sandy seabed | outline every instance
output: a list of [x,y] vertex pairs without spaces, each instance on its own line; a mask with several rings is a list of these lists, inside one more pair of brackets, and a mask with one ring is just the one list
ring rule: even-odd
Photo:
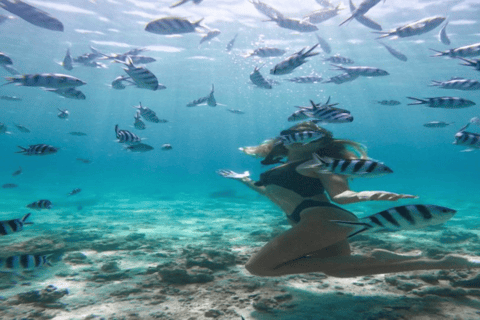
[[[243,267],[249,256],[274,236],[289,228],[285,218],[280,211],[264,200],[254,197],[234,197],[228,193],[215,193],[205,201],[184,194],[180,200],[166,198],[160,201],[117,199],[112,195],[90,202],[79,211],[74,207],[31,214],[35,225],[25,227],[23,232],[1,238],[1,257],[19,254],[51,254],[62,259],[54,262],[54,266],[20,274],[0,273],[0,319],[10,320],[31,319],[79,320],[96,319],[120,320],[149,319],[197,320],[206,319],[312,319],[319,320],[352,319],[360,320],[429,319],[480,319],[480,274],[475,270],[413,272],[342,279],[318,273],[269,278],[252,276]],[[365,253],[375,247],[398,252],[409,252],[421,249],[425,257],[438,258],[450,253],[480,256],[479,232],[464,225],[465,216],[458,220],[453,219],[448,225],[410,232],[366,234],[355,237],[351,244],[355,254]],[[466,209],[473,204],[465,203]]]

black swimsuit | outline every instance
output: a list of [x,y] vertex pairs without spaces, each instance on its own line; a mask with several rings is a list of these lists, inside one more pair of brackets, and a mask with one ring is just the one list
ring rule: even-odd
[[[296,170],[297,167],[306,161],[301,160],[293,162],[277,167],[271,169],[261,174],[259,181],[255,182],[255,186],[261,186],[276,185],[292,191],[306,198],[324,194],[325,190],[324,186],[318,178],[314,178],[301,175]],[[356,217],[354,214],[338,206],[326,201],[319,201],[308,199],[301,202],[288,217],[292,221],[296,223],[300,222],[300,213],[304,210],[313,207],[330,207],[342,210]]]

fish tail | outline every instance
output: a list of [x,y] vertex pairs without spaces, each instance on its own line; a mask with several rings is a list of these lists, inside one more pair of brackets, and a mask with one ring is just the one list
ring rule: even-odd
[[434,57],[443,56],[446,55],[441,51],[430,48],[428,49],[431,50],[437,53],[433,55],[430,57]]
[[341,226],[354,226],[355,228],[348,236],[348,238],[350,238],[358,234],[366,231],[372,228],[372,226],[371,225],[367,223],[357,222],[344,221],[338,220],[330,220],[330,222],[333,222]]
[[5,83],[1,85],[0,86],[3,86],[15,83],[15,78],[13,77],[5,77],[6,80],[10,82]]
[[33,224],[33,222],[27,221],[26,220],[30,217],[31,213],[27,213],[21,220],[23,223],[24,224]]
[[381,34],[381,36],[376,38],[376,40],[388,37],[389,35],[390,37],[390,32],[386,31],[372,31],[372,33]]
[[205,18],[201,18],[201,19],[193,23],[194,27],[194,28],[199,27],[204,29],[206,30],[209,29],[204,26],[201,26],[200,24],[204,19]]
[[16,146],[22,150],[20,151],[14,152],[17,153],[22,153],[27,151],[27,148],[22,147],[20,146]]
[[314,45],[309,50],[302,54],[302,56],[306,58],[306,57],[310,57],[313,56],[320,54],[317,52],[311,52],[320,44],[318,43]]
[[346,23],[352,20],[354,17],[352,14],[351,16],[342,22],[339,26],[341,26]]
[[432,83],[428,86],[439,86],[441,82],[439,81],[432,80]]
[[407,104],[410,105],[416,105],[423,104],[427,102],[426,100],[412,97],[406,97],[409,99],[415,100],[415,102],[413,103]]
[[332,70],[340,70],[344,71],[346,70],[345,67],[339,65],[333,64],[330,65],[336,68]]

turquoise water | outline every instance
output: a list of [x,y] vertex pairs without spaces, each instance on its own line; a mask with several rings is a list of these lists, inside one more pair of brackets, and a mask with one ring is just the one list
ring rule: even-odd
[[[444,226],[476,230],[478,225],[479,152],[461,152],[464,148],[452,144],[456,132],[472,118],[480,115],[478,91],[446,90],[428,86],[432,80],[444,81],[454,77],[480,79],[475,68],[460,66],[457,60],[432,56],[430,49],[445,50],[479,42],[478,19],[480,8],[477,1],[439,3],[435,1],[388,1],[378,4],[367,15],[388,30],[409,22],[436,15],[449,16],[447,31],[452,43],[449,47],[437,40],[441,27],[420,36],[383,41],[408,56],[407,63],[397,60],[375,41],[375,35],[356,21],[337,27],[347,16],[348,9],[341,11],[340,15],[318,26],[318,34],[330,43],[332,52],[355,60],[355,64],[380,68],[390,72],[388,77],[362,78],[343,84],[295,84],[284,79],[316,73],[327,79],[339,74],[323,59],[329,56],[323,52],[287,76],[272,76],[267,71],[288,55],[316,43],[315,33],[300,33],[281,28],[269,21],[246,0],[205,1],[196,6],[190,3],[168,10],[169,1],[36,1],[29,2],[64,22],[65,32],[56,32],[36,27],[18,18],[11,19],[0,25],[1,51],[12,58],[14,67],[22,74],[39,73],[63,73],[77,77],[88,84],[79,88],[88,97],[82,101],[66,99],[40,89],[12,85],[0,87],[0,95],[19,96],[23,101],[0,100],[0,122],[5,123],[13,134],[0,136],[0,184],[15,183],[19,188],[0,190],[0,220],[17,218],[28,212],[26,205],[40,199],[50,199],[55,207],[50,211],[33,212],[32,219],[37,224],[27,227],[19,240],[23,241],[76,225],[97,225],[101,235],[109,225],[126,225],[136,233],[136,221],[152,226],[165,224],[174,230],[183,229],[183,245],[195,244],[199,235],[181,224],[181,215],[195,220],[209,231],[227,234],[238,233],[242,244],[257,247],[262,244],[249,241],[248,223],[242,219],[218,225],[200,220],[219,218],[231,219],[231,209],[240,216],[259,214],[267,230],[270,217],[279,225],[285,224],[281,211],[240,184],[217,175],[215,171],[223,168],[241,172],[249,170],[255,180],[267,168],[238,151],[239,147],[258,144],[292,125],[287,119],[297,105],[308,105],[308,101],[325,102],[329,97],[341,108],[350,110],[355,119],[353,123],[324,125],[336,137],[357,141],[367,146],[370,157],[382,161],[394,170],[393,174],[373,179],[355,179],[351,184],[352,190],[381,190],[419,195],[419,199],[400,203],[430,203],[458,209],[455,218]],[[124,52],[137,47],[148,48],[143,54],[158,60],[146,65],[168,89],[153,91],[129,87],[124,90],[115,90],[108,86],[117,76],[124,75],[123,65],[106,62],[106,69],[77,66],[71,71],[64,70],[60,64],[68,47],[73,57],[90,52],[89,45],[107,54]],[[192,21],[205,17],[204,24],[222,31],[218,37],[199,46],[200,35],[166,36],[144,32],[144,25],[151,20],[169,15],[187,17]],[[448,110],[407,105],[407,96],[422,98],[441,96],[455,96],[473,100],[478,105],[466,109]],[[146,153],[127,153],[115,139],[115,124],[137,134],[156,149]],[[279,0],[268,4],[289,16],[297,18],[322,7],[312,0],[298,2]],[[134,107],[140,102],[169,123],[146,123],[147,129],[141,132],[133,128]],[[61,148],[58,154],[38,157],[16,154],[18,147],[41,143]],[[243,57],[247,52],[263,45],[287,49],[286,56],[261,59]],[[262,74],[281,83],[270,90],[258,89],[248,79],[255,66],[263,65]],[[358,215],[374,213],[393,206],[386,202],[368,202],[347,207]],[[187,108],[186,104],[209,93],[213,83],[218,106]],[[423,127],[424,123],[435,120],[455,123],[445,128],[431,129]],[[381,106],[373,100],[400,100],[399,106]],[[70,110],[69,120],[57,119],[57,108]],[[225,51],[226,44],[238,33],[232,52]],[[20,133],[13,124],[25,125],[32,133]],[[75,187],[83,190],[78,195],[66,197]],[[24,173],[16,177],[10,176],[20,165]],[[84,131],[88,136],[70,136],[71,131]],[[225,109],[241,109],[244,115],[232,114]],[[166,142],[174,147],[169,152],[160,149]],[[76,158],[91,159],[91,164],[80,163]],[[11,75],[0,68],[1,78]],[[4,241],[15,242],[14,235]],[[3,10],[2,14],[14,16]]]

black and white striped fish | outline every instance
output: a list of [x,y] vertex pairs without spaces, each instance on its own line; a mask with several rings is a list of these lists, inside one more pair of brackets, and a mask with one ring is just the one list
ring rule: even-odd
[[86,84],[86,82],[72,76],[61,74],[44,73],[46,74],[29,74],[10,77],[5,77],[8,83],[3,85],[12,84],[14,83],[19,86],[39,87],[52,88],[65,88],[81,86]]
[[191,33],[196,32],[196,28],[204,28],[200,24],[203,20],[203,18],[195,22],[191,22],[187,19],[176,17],[167,17],[163,18],[157,19],[148,23],[145,28],[145,31],[157,34],[168,35],[178,34]]
[[26,225],[33,224],[33,222],[25,221],[30,217],[31,213],[27,213],[23,218],[19,219],[14,219],[10,220],[0,221],[0,235],[8,235],[13,233],[22,231],[23,230],[23,226]]
[[323,82],[325,83],[329,83],[342,84],[348,82],[350,82],[358,78],[360,76],[357,74],[344,73],[330,78],[326,81]]
[[318,24],[326,21],[338,15],[340,10],[344,10],[341,6],[343,5],[339,4],[334,8],[330,7],[315,11],[303,17],[303,20],[307,21],[313,24]]
[[47,265],[52,266],[47,255],[21,255],[17,256],[12,256],[5,258],[0,258],[0,270],[9,271],[16,271],[31,270],[43,267]]
[[246,56],[247,57],[252,56],[256,56],[264,58],[268,57],[272,57],[281,56],[285,54],[286,50],[270,47],[261,47],[263,48],[258,48],[256,49],[251,53]]
[[147,107],[142,106],[140,101],[139,106],[134,106],[134,108],[137,108],[141,116],[147,121],[155,123],[159,123],[160,121],[155,112]]
[[331,52],[331,48],[327,41],[325,40],[317,34],[315,34],[318,42],[321,48],[325,53],[330,54]]
[[345,57],[343,57],[339,55],[336,55],[332,56],[323,60],[324,61],[328,61],[337,64],[353,64],[354,62],[353,60]]
[[42,144],[38,144],[34,145],[30,145],[28,148],[24,148],[20,146],[17,147],[23,150],[15,152],[17,153],[23,153],[23,154],[28,156],[39,155],[47,155],[56,153],[59,149],[50,145]]
[[76,89],[77,88],[69,87],[71,88],[57,89],[45,89],[45,91],[55,93],[61,96],[69,99],[80,100],[85,100],[86,98],[85,94],[81,91]]
[[331,64],[338,70],[344,71],[347,73],[353,75],[368,77],[386,76],[390,74],[387,71],[377,68],[365,66],[343,67],[345,66],[343,66]]
[[231,51],[233,47],[237,37],[238,37],[238,32],[228,43],[226,47],[226,51]]
[[374,100],[374,102],[379,104],[381,105],[385,105],[392,106],[399,105],[402,103],[396,100]]
[[446,32],[446,28],[448,24],[448,22],[447,21],[441,30],[439,34],[439,38],[442,43],[446,45],[450,45],[451,41],[450,41]]
[[8,56],[5,54],[1,52],[0,53],[0,65],[4,66],[7,65],[12,65],[13,63],[12,59]]
[[22,169],[20,166],[19,169],[12,173],[12,176],[17,176],[21,174],[22,173]]
[[212,30],[209,30],[206,35],[202,37],[199,44],[201,44],[205,42],[207,42],[213,39],[219,35],[221,34],[220,30],[216,29]]
[[408,60],[407,56],[391,47],[380,41],[377,41],[381,44],[387,49],[390,54],[399,60],[405,62]]
[[[358,15],[354,17],[357,21],[367,27],[372,29],[381,31],[382,29],[381,25],[374,21],[364,15]],[[356,9],[355,5],[353,4],[352,0],[350,0],[349,3],[350,8],[350,12],[353,13]]]
[[197,99],[190,102],[185,106],[189,107],[194,107],[204,103],[208,100],[208,97],[203,97],[198,99]]
[[364,16],[368,11],[381,1],[382,0],[364,0],[351,14],[351,16],[342,22],[339,26],[341,26],[347,22],[355,18],[360,16]]
[[330,105],[328,104],[329,100],[325,105],[317,105],[311,100],[312,109],[303,109],[303,114],[311,118],[315,118],[314,123],[347,123],[353,121],[353,117],[348,110],[332,107],[336,104]]
[[325,133],[320,132],[316,131],[305,131],[301,132],[293,132],[285,134],[281,134],[280,137],[281,140],[285,146],[297,143],[300,143],[304,145],[309,143],[323,138],[326,136]]
[[456,145],[468,147],[469,148],[464,151],[471,151],[474,149],[479,149],[480,147],[480,134],[464,131],[465,130],[467,126],[456,133],[454,137],[455,139],[453,143],[454,144]]
[[393,231],[412,230],[441,224],[449,220],[456,212],[456,210],[436,205],[406,205],[404,206],[394,207],[377,213],[359,220],[359,222],[353,222],[334,220],[330,221],[341,225],[358,227],[348,235],[349,238],[366,231],[377,231],[384,230]]
[[135,121],[134,122],[134,127],[139,130],[143,130],[146,129],[146,125],[145,124],[141,119],[140,115],[140,111],[137,111],[136,115],[134,117]]
[[300,77],[297,77],[289,79],[286,79],[286,81],[290,81],[291,82],[304,84],[319,83],[323,80],[323,78],[319,76],[304,76]]
[[316,169],[322,173],[329,173],[341,175],[345,175],[351,178],[356,177],[379,177],[393,172],[390,168],[382,163],[368,159],[335,159],[327,157],[321,157],[316,154],[313,154],[313,159],[316,164],[309,166]]
[[317,52],[312,52],[319,44],[317,43],[304,53],[306,47],[295,53],[286,59],[274,66],[274,68],[270,70],[270,74],[279,75],[288,74],[294,71],[298,67],[306,63],[306,58],[314,56],[320,54]]
[[125,130],[120,130],[117,125],[119,124],[115,125],[115,133],[119,143],[134,144],[140,143],[141,142],[141,138],[129,131]]
[[48,200],[42,199],[29,204],[26,207],[37,210],[46,209],[51,209],[52,207],[52,202]]
[[476,105],[473,101],[457,97],[440,97],[428,98],[418,99],[420,98],[406,97],[416,101],[407,105],[417,105],[426,104],[428,107],[435,108],[456,109],[470,107]]
[[26,21],[36,26],[54,31],[58,31],[62,32],[64,28],[63,24],[57,19],[53,17],[47,13],[37,8],[19,0],[0,0],[0,8],[4,9]]
[[152,90],[154,91],[157,90],[159,85],[158,80],[154,74],[151,71],[144,67],[136,67],[133,63],[131,58],[127,57],[125,62],[118,60],[114,60],[115,62],[124,64],[128,67],[123,69],[127,73],[138,88],[142,88]]
[[480,54],[480,43],[476,43],[474,44],[465,46],[445,51],[438,51],[433,49],[429,49],[436,52],[438,52],[431,57],[445,56],[448,56],[452,58],[462,58],[479,56]]
[[255,7],[259,12],[265,15],[270,18],[283,17],[283,14],[277,10],[262,2],[258,0],[257,1],[253,0],[249,0]]
[[31,131],[26,127],[22,125],[16,124],[15,125],[20,132],[25,133],[30,133]]
[[80,188],[77,188],[73,189],[69,194],[68,192],[68,196],[76,195],[77,194],[81,192],[82,190]]
[[437,16],[425,18],[409,24],[393,29],[389,31],[378,31],[373,33],[383,34],[378,39],[387,37],[392,36],[396,36],[401,38],[419,35],[430,31],[434,29],[440,25],[446,18],[444,17]]
[[271,82],[265,79],[260,72],[261,67],[255,67],[253,72],[250,75],[250,79],[253,84],[259,87],[266,89],[272,89],[272,85]]
[[283,16],[281,17],[276,17],[265,21],[271,21],[276,22],[279,27],[283,28],[300,32],[313,32],[318,30],[318,28],[313,24],[306,20],[302,20],[290,18]]
[[63,119],[67,119],[69,116],[69,111],[67,109],[63,110],[59,109],[58,108],[59,112],[57,115],[58,118]]
[[476,80],[470,79],[450,79],[452,80],[444,81],[438,81],[432,80],[431,86],[435,86],[444,89],[470,90],[480,90],[480,82]]
[[462,63],[461,65],[474,67],[477,71],[480,71],[480,59],[474,59],[476,60],[461,58],[463,57],[458,57],[456,58],[460,59],[466,63]]
[[70,53],[70,49],[67,49],[67,51],[62,63],[61,64],[63,68],[69,71],[73,70],[73,59]]
[[443,121],[431,121],[429,122],[424,124],[423,126],[429,128],[443,128],[450,125],[454,123],[455,122],[452,122],[448,123]]

